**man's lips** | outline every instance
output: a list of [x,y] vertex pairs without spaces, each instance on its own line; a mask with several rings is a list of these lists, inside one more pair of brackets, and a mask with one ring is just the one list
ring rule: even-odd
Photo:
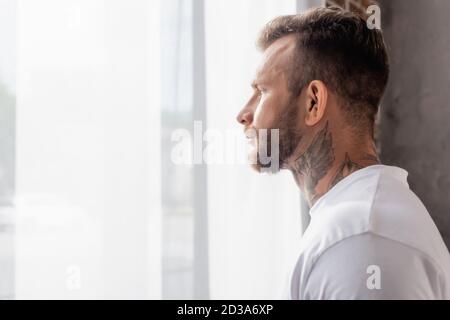
[[244,135],[245,135],[247,139],[251,139],[255,138],[256,134],[256,129],[249,127],[244,129]]
[[254,146],[256,145],[256,137],[255,132],[257,131],[253,128],[246,128],[244,131],[245,137],[246,135],[247,142],[249,145]]
[[252,146],[255,146],[256,144],[256,138],[251,136],[246,136],[247,143]]

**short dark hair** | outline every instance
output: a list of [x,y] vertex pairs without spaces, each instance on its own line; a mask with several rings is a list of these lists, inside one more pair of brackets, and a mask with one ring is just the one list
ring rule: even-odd
[[261,50],[265,50],[275,41],[285,36],[293,34],[297,36],[297,48],[294,55],[292,65],[288,67],[288,87],[293,94],[299,94],[312,80],[321,80],[340,97],[342,107],[346,112],[347,118],[361,128],[369,126],[373,133],[374,124],[380,102],[387,84],[389,73],[389,64],[386,49],[381,30],[375,29],[369,29],[365,19],[357,14],[346,11],[338,7],[316,8],[302,14],[283,16],[276,18],[267,24],[259,36],[258,45]]

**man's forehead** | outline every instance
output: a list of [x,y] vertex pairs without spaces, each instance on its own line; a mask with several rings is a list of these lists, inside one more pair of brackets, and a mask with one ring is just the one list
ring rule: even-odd
[[292,35],[281,38],[277,40],[268,47],[263,53],[261,61],[259,66],[257,70],[257,76],[262,76],[267,73],[270,72],[284,71],[287,67],[290,61],[292,54],[295,49],[296,45],[296,38]]

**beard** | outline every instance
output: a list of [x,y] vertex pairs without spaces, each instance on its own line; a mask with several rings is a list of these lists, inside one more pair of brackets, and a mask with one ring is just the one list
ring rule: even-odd
[[258,130],[255,138],[256,142],[254,153],[250,157],[252,161],[252,167],[259,172],[277,173],[282,169],[287,168],[288,161],[294,154],[302,139],[303,135],[299,121],[299,108],[296,98],[291,98],[285,108],[282,108],[283,112],[278,117],[271,129],[263,130]]

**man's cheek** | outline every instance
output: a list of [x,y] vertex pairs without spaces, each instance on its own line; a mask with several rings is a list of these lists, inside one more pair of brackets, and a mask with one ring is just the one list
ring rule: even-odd
[[253,125],[255,128],[259,128],[263,129],[272,128],[272,126],[274,122],[275,116],[275,112],[276,108],[267,103],[263,103],[258,106],[258,107],[255,112],[253,121]]
[[263,118],[264,114],[263,114],[261,105],[258,105],[258,106],[255,111],[253,119],[253,126],[257,128],[257,127],[261,127],[259,125]]

